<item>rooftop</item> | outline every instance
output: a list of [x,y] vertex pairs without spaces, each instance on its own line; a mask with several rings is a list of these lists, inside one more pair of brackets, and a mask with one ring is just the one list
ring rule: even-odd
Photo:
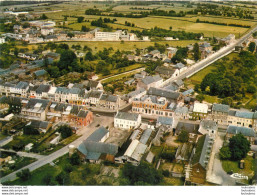
[[137,121],[139,116],[139,114],[135,113],[120,112],[118,112],[115,117],[115,118],[120,119],[129,120],[133,121]]

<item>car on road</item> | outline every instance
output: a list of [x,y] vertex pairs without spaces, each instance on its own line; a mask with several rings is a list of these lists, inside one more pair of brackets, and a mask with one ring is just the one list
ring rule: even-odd
[[97,117],[100,117],[102,115],[96,114]]

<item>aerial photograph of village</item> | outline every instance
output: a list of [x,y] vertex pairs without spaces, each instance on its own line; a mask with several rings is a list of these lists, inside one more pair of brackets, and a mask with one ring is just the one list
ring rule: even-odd
[[48,0],[40,1],[28,0],[22,1],[0,0],[0,7],[0,186],[210,186],[257,186],[257,1],[195,1],[161,1],[132,0],[82,1]]

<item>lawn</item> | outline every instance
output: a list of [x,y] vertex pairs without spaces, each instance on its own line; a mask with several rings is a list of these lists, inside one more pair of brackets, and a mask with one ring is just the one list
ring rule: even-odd
[[[106,76],[109,77],[116,74],[120,74],[122,75],[120,75],[114,76],[110,78],[106,78],[108,79],[102,81],[102,83],[108,83],[113,81],[120,80],[124,78],[131,77],[129,76],[133,75],[139,71],[133,69],[137,69],[142,67],[142,64],[134,64],[136,65],[129,66],[124,68],[112,70],[111,73],[111,75]],[[127,71],[131,71],[133,72],[126,73],[124,72],[129,72]],[[125,73],[123,74],[121,74],[121,73]],[[103,78],[105,77],[100,77]]]
[[2,140],[6,138],[8,136],[3,134],[2,133],[1,131],[0,136],[0,140]]
[[6,163],[2,165],[2,169],[0,173],[2,177],[9,174],[30,164],[36,161],[36,159],[35,158],[23,157],[17,156],[19,155],[9,153],[9,154],[5,152],[1,152],[1,158],[9,156],[13,157],[12,158],[15,162],[14,164],[10,164]]
[[[10,182],[6,182],[5,185],[46,185],[44,181],[43,182],[43,178],[47,176],[51,178],[51,181],[49,185],[57,185],[59,184],[55,181],[55,177],[64,170],[69,164],[70,166],[70,161],[68,157],[68,154],[65,154],[65,155],[54,161],[54,166],[47,164],[39,168],[32,172],[32,174],[31,178],[27,181],[22,180],[18,178],[14,181]],[[92,181],[96,176],[100,174],[101,165],[99,164],[91,164],[87,163],[87,164],[76,165],[72,165],[72,170],[69,174],[66,170],[66,172],[69,176],[69,178],[65,185],[95,185]]]
[[228,172],[232,170],[234,174],[235,173],[239,173],[242,174],[251,178],[254,174],[255,167],[254,166],[255,161],[254,161],[253,157],[249,156],[248,156],[244,159],[245,161],[245,167],[244,169],[240,169],[239,167],[239,163],[238,161],[234,161],[224,160],[222,162],[222,166],[224,170],[224,171]]
[[163,185],[174,186],[183,186],[184,184],[183,180],[181,178],[169,177],[164,177],[164,180]]

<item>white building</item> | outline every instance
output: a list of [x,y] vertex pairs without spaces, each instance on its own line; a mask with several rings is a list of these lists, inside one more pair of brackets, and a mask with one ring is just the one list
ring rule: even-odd
[[194,105],[193,112],[207,114],[208,112],[208,105],[203,103],[195,103]]
[[95,38],[96,40],[105,41],[117,41],[119,40],[121,35],[121,31],[117,31],[115,32],[95,32]]
[[5,42],[5,38],[0,38],[0,44],[6,43]]
[[131,129],[139,127],[139,126],[141,123],[141,116],[140,114],[132,113],[122,112],[118,112],[114,118],[114,127],[124,129]]

